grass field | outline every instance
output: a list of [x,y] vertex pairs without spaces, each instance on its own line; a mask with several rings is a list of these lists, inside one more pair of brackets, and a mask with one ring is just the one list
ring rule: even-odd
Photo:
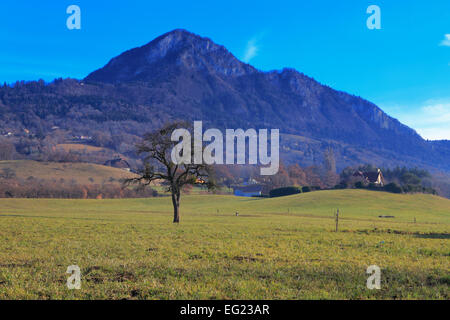
[[7,168],[13,169],[18,178],[26,179],[31,176],[38,179],[59,181],[60,179],[64,179],[67,183],[73,180],[80,184],[90,184],[94,183],[99,184],[106,182],[111,183],[109,178],[114,178],[113,183],[120,183],[119,179],[130,177],[132,174],[121,169],[89,163],[76,163],[42,162],[27,160],[9,160],[5,161],[0,161],[0,170]]
[[[184,195],[181,204],[181,224],[171,224],[171,203],[169,198],[113,200],[90,200],[0,199],[0,299],[296,299],[450,299],[450,200],[430,195],[400,195],[362,190],[336,190],[315,192],[280,198],[264,199],[208,195]],[[381,290],[366,289],[367,267],[374,264],[381,268]],[[80,290],[69,290],[66,286],[68,265],[79,265],[82,276]],[[339,232],[335,233],[334,211],[338,206],[340,210]],[[378,215],[392,215],[396,218],[379,218]]]
[[74,151],[91,152],[110,151],[112,152],[112,150],[105,148],[88,145],[84,144],[68,143],[63,143],[65,144],[60,144],[56,145],[57,150],[58,149],[62,149],[67,152]]

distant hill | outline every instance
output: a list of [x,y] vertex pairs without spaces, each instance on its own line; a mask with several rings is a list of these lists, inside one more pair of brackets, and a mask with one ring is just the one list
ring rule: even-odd
[[[0,132],[13,132],[16,136],[24,136],[23,129],[42,139],[53,134],[51,128],[56,126],[75,136],[80,135],[92,136],[92,144],[112,148],[126,156],[133,157],[134,145],[142,134],[174,119],[203,120],[205,125],[221,128],[279,128],[282,135],[282,158],[287,162],[297,162],[304,166],[321,162],[323,150],[333,147],[338,168],[367,162],[384,167],[403,165],[450,171],[450,141],[429,142],[423,139],[413,130],[388,115],[371,102],[344,92],[334,90],[293,69],[263,72],[238,60],[222,46],[210,40],[183,30],[174,30],[159,37],[144,46],[127,51],[112,59],[102,68],[91,73],[83,80],[59,79],[48,85],[41,81],[0,87]],[[23,153],[32,152],[16,139],[16,148]]]
[[67,183],[73,182],[79,184],[100,184],[104,183],[113,184],[120,184],[120,179],[132,177],[134,174],[121,169],[101,165],[86,163],[68,163],[46,162],[41,162],[29,160],[14,160],[10,161],[0,161],[0,172],[6,168],[13,170],[17,178],[20,178],[25,180],[31,177],[42,180],[53,181],[59,182],[62,178]]

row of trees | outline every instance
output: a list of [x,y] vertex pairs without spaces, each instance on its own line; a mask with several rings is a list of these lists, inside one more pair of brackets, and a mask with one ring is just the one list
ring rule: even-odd
[[156,190],[149,188],[125,188],[119,184],[108,183],[100,184],[80,184],[69,182],[45,180],[33,178],[23,179],[17,178],[14,172],[10,170],[5,170],[0,173],[0,198],[56,198],[79,199],[125,198],[133,198],[154,197],[158,195]]
[[340,189],[347,188],[365,188],[375,190],[397,193],[426,193],[437,194],[437,191],[433,188],[434,184],[433,177],[427,170],[416,168],[397,167],[395,168],[380,168],[384,178],[384,186],[379,186],[360,179],[362,177],[355,177],[354,174],[356,171],[369,172],[376,172],[377,168],[369,164],[356,167],[348,167],[343,170],[340,175],[340,183],[335,187]]
[[302,167],[298,164],[285,165],[282,161],[280,164],[278,173],[271,176],[259,176],[259,167],[247,165],[236,165],[232,166],[224,165],[214,165],[215,176],[218,183],[230,187],[250,180],[254,180],[264,186],[263,193],[268,194],[273,189],[290,186],[314,186],[322,188],[329,188],[333,187],[340,181],[339,176],[336,172],[336,164],[333,151],[330,147],[324,152],[322,164],[305,167]]

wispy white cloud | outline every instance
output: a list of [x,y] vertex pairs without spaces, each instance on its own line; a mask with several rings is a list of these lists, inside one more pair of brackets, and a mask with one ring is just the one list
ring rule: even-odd
[[446,46],[450,47],[450,34],[445,34],[444,37],[444,41],[443,39],[440,43],[441,46]]
[[425,102],[418,108],[411,110],[411,108],[398,106],[390,107],[386,107],[386,111],[403,123],[416,130],[423,138],[431,140],[437,140],[446,139],[450,140],[450,99],[442,99],[438,100],[429,100]]
[[244,62],[249,63],[251,59],[252,59],[258,54],[259,48],[258,44],[257,43],[257,39],[255,38],[251,38],[247,43],[243,59]]
[[428,104],[421,108],[424,114],[429,116],[429,118],[425,121],[433,123],[445,123],[449,124],[449,129],[450,127],[450,101],[448,102],[438,102],[430,101],[429,104]]

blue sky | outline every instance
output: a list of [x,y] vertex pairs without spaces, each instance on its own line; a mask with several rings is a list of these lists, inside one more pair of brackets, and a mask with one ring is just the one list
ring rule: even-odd
[[[17,0],[0,2],[0,82],[12,83],[18,80],[51,80],[57,77],[83,78],[90,72],[104,65],[113,57],[128,49],[145,44],[161,34],[176,28],[183,28],[211,39],[227,48],[241,60],[245,60],[262,71],[292,67],[334,88],[358,95],[375,103],[390,115],[417,130],[426,139],[450,139],[450,0],[420,1],[379,1],[350,0],[340,1],[323,0],[307,1],[247,1],[243,0],[211,1],[74,1],[57,0],[27,1]],[[73,3],[81,8],[81,30],[68,30],[66,26],[66,8]],[[381,30],[369,30],[366,25],[368,5],[379,5],[381,12]]]

